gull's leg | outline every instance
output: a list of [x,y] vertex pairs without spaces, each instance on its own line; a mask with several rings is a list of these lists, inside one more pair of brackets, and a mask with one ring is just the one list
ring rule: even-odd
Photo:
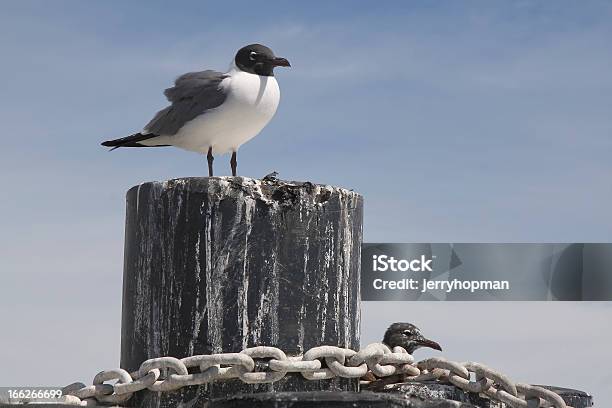
[[232,172],[232,176],[236,176],[237,170],[237,154],[235,150],[232,154],[230,162]]
[[210,146],[208,150],[207,156],[208,168],[209,177],[212,177],[213,175],[213,164],[214,158],[212,152],[212,146]]

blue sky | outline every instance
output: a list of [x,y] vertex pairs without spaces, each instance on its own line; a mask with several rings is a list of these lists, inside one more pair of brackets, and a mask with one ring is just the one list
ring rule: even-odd
[[[205,160],[196,154],[172,149],[127,149],[108,153],[98,142],[136,132],[166,103],[161,92],[180,73],[208,68],[225,70],[237,48],[252,42],[265,43],[294,65],[277,73],[283,97],[276,117],[262,134],[239,150],[240,175],[260,177],[276,169],[282,178],[340,185],[363,193],[366,205],[364,233],[366,240],[388,242],[551,242],[610,241],[612,118],[612,1],[486,1],[392,2],[376,8],[373,2],[267,2],[263,4],[235,1],[228,10],[219,2],[3,1],[0,6],[0,117],[3,144],[0,154],[0,170],[5,175],[0,210],[4,214],[0,236],[2,319],[12,330],[4,335],[3,362],[14,367],[38,356],[51,364],[69,359],[60,381],[89,377],[97,367],[117,365],[125,191],[143,181],[206,174]],[[217,172],[229,174],[228,156],[215,160]],[[53,337],[40,346],[41,330],[55,326]],[[25,376],[2,377],[0,383],[28,382]],[[364,320],[364,336],[374,337]],[[92,357],[87,344],[101,350]]]

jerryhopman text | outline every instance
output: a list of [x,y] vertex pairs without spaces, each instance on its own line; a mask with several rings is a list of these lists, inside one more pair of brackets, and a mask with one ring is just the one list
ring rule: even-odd
[[412,278],[407,278],[395,280],[386,280],[378,278],[371,281],[375,290],[415,290],[423,293],[429,291],[444,291],[448,293],[457,290],[468,291],[473,292],[481,290],[510,290],[510,285],[509,281],[503,280],[461,280],[457,279],[449,280],[436,280],[424,279],[420,280]]

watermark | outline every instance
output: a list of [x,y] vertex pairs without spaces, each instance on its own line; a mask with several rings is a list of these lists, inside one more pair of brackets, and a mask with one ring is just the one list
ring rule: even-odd
[[423,293],[429,291],[437,291],[441,290],[447,293],[457,290],[463,290],[472,293],[479,290],[510,290],[510,282],[506,280],[502,281],[469,281],[454,279],[450,281],[446,280],[433,280],[423,279],[420,281],[411,278],[407,279],[393,280],[386,280],[377,278],[373,280],[372,285],[375,290],[415,290]]
[[418,258],[414,259],[396,259],[392,256],[382,255],[373,255],[372,270],[381,272],[390,271],[399,272],[413,271],[417,272],[422,271],[433,271],[431,265],[433,261],[433,258],[428,258],[424,255],[422,255]]
[[23,387],[0,387],[0,403],[9,404],[22,404],[45,403],[57,403],[63,395],[61,387],[34,387],[27,386]]
[[388,243],[371,244],[367,243],[362,245],[361,291],[363,300],[462,300],[508,300],[512,301],[533,300],[612,300],[612,243],[568,244],[542,244],[434,243],[410,244]]

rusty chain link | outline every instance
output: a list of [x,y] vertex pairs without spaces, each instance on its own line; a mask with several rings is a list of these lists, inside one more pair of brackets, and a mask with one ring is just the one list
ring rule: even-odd
[[[562,398],[557,394],[541,387],[526,384],[514,383],[506,376],[480,363],[470,362],[459,363],[440,358],[430,358],[415,363],[413,357],[404,348],[396,347],[392,350],[384,343],[373,343],[359,351],[333,346],[319,346],[306,351],[303,356],[288,356],[281,350],[275,347],[261,346],[248,348],[238,353],[229,353],[191,356],[180,359],[172,357],[160,357],[144,361],[136,372],[129,373],[121,368],[99,372],[93,380],[93,386],[75,382],[63,388],[64,396],[60,402],[65,404],[85,406],[102,405],[118,405],[130,399],[134,393],[146,389],[157,392],[173,391],[188,386],[200,385],[222,380],[237,379],[250,384],[272,383],[279,380],[289,373],[300,373],[306,380],[322,380],[336,377],[351,378],[360,378],[370,373],[379,378],[400,375],[402,381],[437,381],[451,384],[465,391],[479,394],[503,403],[512,408],[543,407],[568,408]],[[266,370],[256,370],[256,361],[266,362]],[[106,383],[117,380],[114,384]]]

